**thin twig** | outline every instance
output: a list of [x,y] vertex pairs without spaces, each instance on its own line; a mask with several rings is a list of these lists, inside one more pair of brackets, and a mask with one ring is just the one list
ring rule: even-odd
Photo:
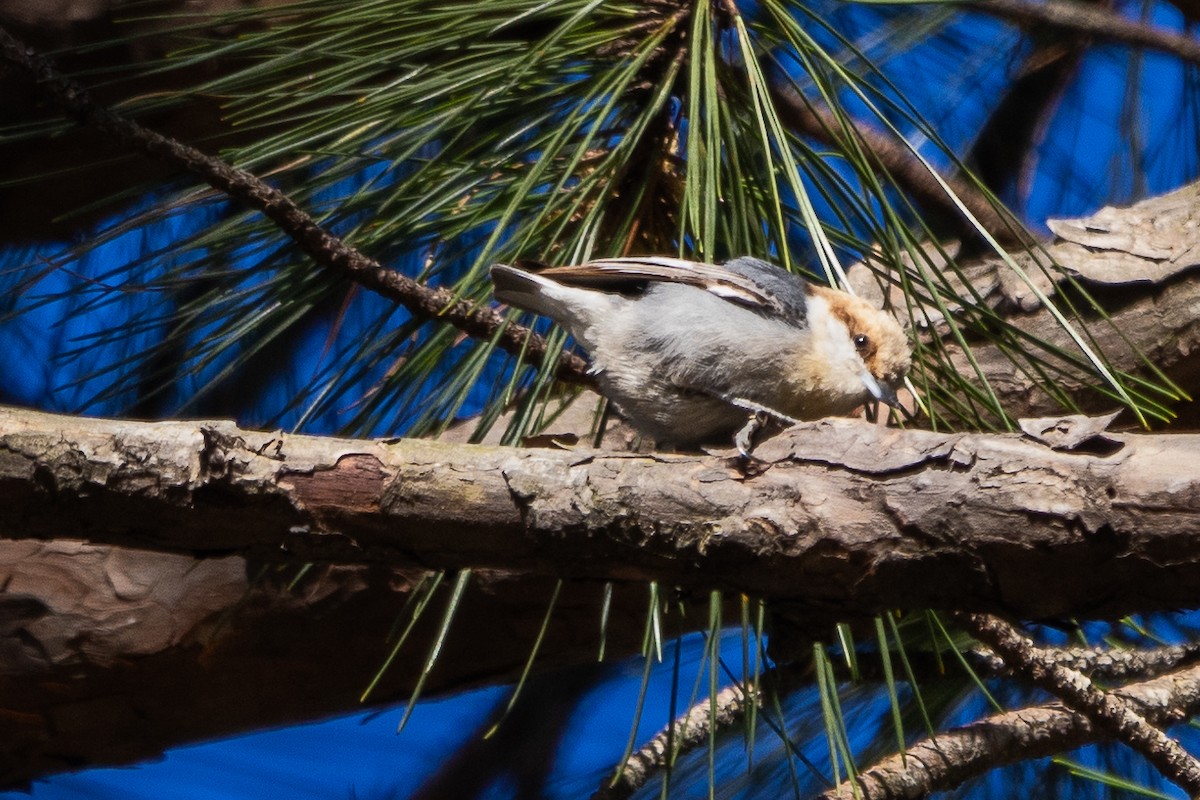
[[1061,0],[1030,2],[1023,0],[967,0],[964,7],[1023,25],[1034,24],[1059,28],[1089,35],[1098,40],[1118,43],[1160,51],[1200,65],[1200,43],[1193,38],[1129,19],[1100,5]]
[[1181,645],[1128,649],[1070,648],[1045,648],[1044,652],[1054,662],[1064,667],[1078,671],[1095,680],[1117,681],[1121,680],[1144,679],[1186,666],[1200,659],[1200,642],[1189,642]]
[[[592,800],[622,800],[631,796],[654,775],[674,760],[677,755],[691,750],[707,742],[711,729],[724,730],[739,722],[748,706],[745,685],[736,683],[725,688],[714,697],[700,701],[649,740],[645,745],[631,755],[622,766],[615,780],[606,776],[604,783],[592,796]],[[754,696],[751,702],[757,702],[757,690],[750,688]]]
[[[547,356],[547,341],[528,328],[509,322],[494,308],[464,300],[447,288],[431,288],[378,263],[321,227],[287,196],[252,174],[180,142],[150,130],[96,103],[84,87],[59,72],[50,61],[0,27],[0,56],[26,76],[69,116],[124,145],[164,160],[197,175],[213,187],[263,212],[320,264],[346,278],[404,306],[416,318],[444,322],[480,340],[491,340],[499,331],[498,347],[537,367]],[[573,354],[561,353],[555,369],[557,377],[569,382],[591,384],[585,360]]]
[[1059,698],[1069,708],[1087,717],[1097,726],[1144,755],[1164,776],[1184,789],[1193,797],[1200,797],[1200,764],[1176,741],[1149,723],[1127,702],[1117,696],[1101,690],[1078,671],[1062,666],[1011,625],[995,616],[984,614],[959,614],[955,617],[974,637],[996,652],[1013,669],[1039,687]]

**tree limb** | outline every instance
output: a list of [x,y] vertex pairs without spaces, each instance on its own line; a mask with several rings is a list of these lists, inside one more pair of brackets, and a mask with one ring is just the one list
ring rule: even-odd
[[[623,800],[630,797],[667,764],[672,763],[678,754],[688,752],[707,743],[712,731],[727,729],[741,720],[748,705],[745,688],[742,684],[731,684],[712,698],[707,698],[697,703],[649,740],[622,764],[616,777],[606,775],[602,786],[591,795],[591,800]],[[751,687],[751,702],[758,702],[757,690]]]
[[1100,689],[1081,673],[1058,663],[1008,623],[992,615],[980,614],[958,614],[957,618],[976,639],[985,643],[1005,660],[1014,671],[1044,690],[1061,699],[1064,705],[1085,716],[1096,726],[1140,753],[1166,778],[1187,791],[1190,797],[1200,797],[1200,764],[1179,743],[1151,724],[1124,699]]
[[[528,328],[509,322],[495,308],[466,301],[449,288],[431,288],[372,260],[320,226],[287,196],[248,172],[233,167],[220,159],[147,129],[94,102],[85,88],[59,73],[48,60],[0,27],[0,57],[26,74],[55,104],[71,117],[128,146],[193,173],[213,187],[267,215],[316,262],[351,281],[403,305],[417,319],[443,321],[472,336],[486,340],[497,337],[498,347],[531,365],[541,365],[547,359],[547,341]],[[584,359],[571,353],[560,353],[555,366],[557,378],[578,383],[591,383]]]
[[[222,555],[206,558],[61,541],[0,541],[0,787],[17,787],[46,774],[89,766],[122,764],[158,757],[166,748],[408,700],[437,629],[445,591],[436,597],[365,704],[359,700],[394,645],[395,627],[409,623],[406,601],[421,584],[424,570],[398,570],[380,566],[286,565]],[[425,687],[426,696],[516,680],[542,627],[554,579],[478,570],[462,600],[463,606]],[[540,646],[537,666],[544,680],[554,681],[556,668],[596,664],[604,585],[575,580],[563,586]],[[644,586],[617,585],[611,589],[605,647],[610,659],[639,651],[647,596]],[[679,635],[689,628],[681,615],[663,617],[664,636]],[[704,617],[708,597],[700,605],[683,598],[689,619]]]
[[[761,694],[755,685],[730,684],[713,699],[705,698],[660,731],[626,760],[615,779],[606,776],[604,783],[592,796],[593,800],[618,800],[631,796],[669,763],[675,763],[680,755],[705,745],[714,724],[717,731],[727,731],[740,724],[751,704],[745,697],[749,689],[753,704],[761,704]],[[1042,652],[1052,664],[1085,673],[1094,679],[1147,679],[1192,663],[1200,654],[1200,644],[1191,644],[1142,649],[1042,648]],[[775,667],[761,677],[759,684],[772,683],[779,694],[787,693],[812,682],[812,669],[808,663],[790,663]],[[1014,670],[990,650],[979,648],[962,653],[975,673],[982,678],[1011,677]],[[910,652],[908,659],[919,675],[935,679],[944,677],[941,661]],[[883,673],[874,659],[859,659],[859,680],[884,680]]]
[[[938,734],[936,740],[925,740],[909,747],[904,755],[891,756],[860,773],[857,780],[859,795],[864,800],[917,800],[937,791],[955,788],[970,779],[1000,766],[1061,753],[1106,738],[1105,734],[1086,718],[1056,703],[994,715],[966,726]],[[1200,712],[1200,667],[1194,666],[1168,675],[1115,690],[1113,694],[1131,703],[1154,725],[1165,725],[1183,720]],[[815,800],[843,800],[854,795],[850,784],[844,783],[818,796]]]
[[[1029,278],[1051,297],[1058,291],[1070,297],[1080,313],[1072,323],[1086,332],[1092,345],[1114,369],[1160,382],[1163,375],[1194,397],[1200,395],[1200,360],[1192,356],[1200,347],[1200,225],[1200,183],[1194,183],[1123,208],[1106,207],[1085,218],[1047,220],[1057,238],[1037,252],[1016,253],[1013,257]],[[1041,382],[1034,382],[1029,366],[1013,356],[1012,347],[985,340],[972,341],[969,358],[940,317],[926,310],[918,321],[921,337],[941,337],[949,360],[960,375],[973,375],[977,366],[1012,417],[1033,417],[1060,413],[1062,400],[1047,393]],[[1014,328],[1038,344],[1031,351],[1079,353],[1073,337],[1040,302],[1028,285],[998,258],[959,262],[963,297],[973,293]],[[1085,412],[1103,412],[1113,409],[1112,397],[1096,390],[1094,371],[1061,361],[1053,375],[1055,388]],[[856,291],[880,304],[884,301],[871,269],[856,264],[847,272]],[[1178,408],[1181,420],[1194,425],[1200,418],[1200,403],[1187,403]],[[941,253],[933,253],[927,266],[959,281]],[[1067,279],[1082,283],[1100,308],[1081,302]],[[887,301],[897,309],[906,305],[896,278]],[[1062,266],[1062,270],[1046,268],[1049,262]],[[949,310],[953,314],[965,313],[956,305]]]
[[[796,132],[830,145],[854,136],[861,141],[866,152],[928,211],[937,213],[941,219],[952,220],[955,235],[967,239],[975,238],[979,233],[962,213],[930,170],[916,158],[908,145],[883,132],[861,123],[846,124],[825,105],[801,96],[795,89],[777,81],[771,84],[772,98],[784,121]],[[998,203],[991,201],[977,186],[958,176],[951,175],[942,178],[985,230],[999,241],[1007,245],[1031,243],[1033,239],[1017,221],[1004,213]]]
[[1069,0],[1049,0],[1045,2],[1031,2],[1027,0],[968,0],[963,6],[982,13],[1008,20],[1020,25],[1046,25],[1092,36],[1099,40],[1156,50],[1195,64],[1200,64],[1200,44],[1195,39],[1143,23],[1132,21],[1103,6]]
[[755,453],[769,468],[753,478],[741,472],[736,459],[699,455],[642,454],[458,446],[417,440],[379,442],[250,432],[226,423],[138,423],[76,418],[0,409],[0,537],[56,537],[70,530],[91,541],[198,554],[238,552],[261,557],[449,569],[474,566],[566,578],[639,581],[736,592],[799,604],[815,626],[903,607],[1005,611],[1021,617],[1114,615],[1196,605],[1200,598],[1200,510],[1193,499],[1200,488],[1199,434],[1090,436],[1077,451],[1058,450],[1028,437],[884,430],[857,421],[832,419],[799,427],[761,445]]

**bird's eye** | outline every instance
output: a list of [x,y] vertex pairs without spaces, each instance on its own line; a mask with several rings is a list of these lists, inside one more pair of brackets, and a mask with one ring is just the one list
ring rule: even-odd
[[856,348],[861,351],[866,349],[870,342],[869,337],[864,334],[858,334],[853,337],[853,342]]

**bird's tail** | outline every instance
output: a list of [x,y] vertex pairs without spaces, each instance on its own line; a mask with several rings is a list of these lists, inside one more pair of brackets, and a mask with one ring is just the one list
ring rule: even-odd
[[551,318],[564,327],[586,346],[591,342],[590,330],[597,321],[613,311],[614,295],[596,290],[565,285],[557,281],[523,269],[503,264],[494,264],[490,271],[496,298],[502,302]]
[[489,269],[494,286],[494,296],[501,302],[545,316],[560,320],[562,303],[561,290],[565,288],[555,282],[531,272],[515,267],[503,264],[495,264]]

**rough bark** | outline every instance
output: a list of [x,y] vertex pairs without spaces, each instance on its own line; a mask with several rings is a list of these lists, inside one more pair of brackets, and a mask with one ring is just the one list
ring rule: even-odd
[[[46,669],[27,671],[4,678],[7,697],[25,697],[24,705],[8,704],[14,723],[0,738],[13,744],[5,754],[7,781],[24,781],[39,774],[91,763],[121,763],[158,754],[163,747],[193,739],[226,734],[256,726],[278,724],[354,708],[367,676],[378,664],[388,646],[383,636],[407,582],[389,569],[383,572],[382,588],[373,588],[380,578],[362,587],[363,575],[380,573],[340,569],[321,569],[309,574],[316,583],[307,590],[324,599],[320,619],[329,619],[328,627],[319,627],[309,606],[298,602],[277,586],[253,603],[237,603],[229,593],[222,598],[226,604],[220,612],[195,604],[189,592],[171,596],[181,604],[175,609],[163,598],[150,605],[92,603],[93,617],[76,619],[55,600],[52,590],[61,583],[48,582],[44,593],[26,599],[10,587],[0,619],[5,648],[45,648],[60,655]],[[1196,186],[1127,209],[1107,210],[1086,221],[1054,223],[1061,238],[1050,252],[1098,288],[1116,324],[1095,326],[1102,346],[1114,363],[1126,369],[1137,369],[1132,351],[1117,332],[1129,338],[1172,378],[1194,393],[1200,385],[1200,363],[1191,355],[1200,344],[1200,280],[1185,271],[1195,263]],[[52,537],[62,533],[55,513],[102,515],[134,521],[153,498],[154,475],[141,462],[152,463],[169,426],[154,428],[147,441],[131,441],[132,448],[111,441],[108,448],[126,453],[125,467],[108,472],[97,468],[89,480],[87,473],[94,467],[79,459],[62,482],[67,491],[57,495],[63,504],[56,509],[52,487],[61,481],[51,469],[35,470],[35,483],[0,481],[0,493],[15,491],[42,493],[39,517],[24,520],[10,516],[5,524],[9,535],[25,536],[24,522],[40,519],[42,536]],[[515,625],[528,632],[540,619],[550,587],[545,578],[535,575],[505,575],[502,592],[498,588],[459,619],[479,619],[478,633],[469,633],[462,641],[486,642],[477,650],[444,662],[432,679],[431,691],[510,677],[523,661],[529,639],[502,635]],[[220,504],[229,500],[244,504],[246,514],[227,508],[227,515],[246,528],[265,516],[280,498],[270,492],[240,497],[226,493],[232,479],[209,465],[204,484],[182,489],[180,500],[199,499],[199,507],[161,505],[137,530],[122,532],[92,530],[88,533],[128,543],[153,535],[151,525],[161,523],[165,532],[196,511],[200,514],[191,530],[197,540],[183,545],[209,555],[223,547],[240,548],[238,542],[205,540],[205,518],[211,522]],[[597,644],[595,635],[599,589],[594,583],[563,590],[580,596],[578,603],[561,605],[555,620],[565,635],[548,640],[541,653],[548,663],[568,663],[592,657]],[[1078,527],[1080,537],[1049,545],[1045,562],[1036,554],[1038,542],[1028,541],[1027,561],[1036,567],[1026,575],[1018,565],[990,576],[982,565],[974,587],[991,585],[991,594],[981,600],[981,606],[1007,599],[1016,591],[1039,592],[1038,581],[1055,577],[1061,565],[1074,563],[1073,549],[1086,534],[1086,528]],[[1026,376],[1015,370],[1003,354],[986,344],[976,347],[976,356],[1001,392],[1006,405],[1019,415],[1051,410],[1051,401],[1032,388]],[[1002,296],[993,301],[1011,308],[1011,317],[1018,326],[1047,338],[1060,335],[1048,312],[1028,305],[1019,286],[1003,285],[1003,272],[993,270],[984,282]],[[372,478],[372,469],[354,470],[355,464],[371,464],[371,456],[360,462],[364,443],[354,441],[342,454],[346,459],[330,458],[325,473],[310,472],[308,484],[300,477],[302,491],[325,484],[334,494],[339,477]],[[610,630],[610,652],[615,654],[636,646],[637,626],[623,626],[619,621],[639,616],[645,592],[631,587],[624,613],[615,612]],[[142,563],[142,576],[163,568],[169,574],[180,574],[180,563],[203,574],[215,563],[135,551],[113,557]],[[229,607],[244,615],[236,636],[204,649],[189,626],[213,627],[213,618],[230,614]],[[704,476],[700,458],[663,457],[664,462],[683,461],[690,484],[689,493],[719,474],[718,484],[737,485],[737,475],[720,461],[706,460],[715,470]],[[266,537],[272,541],[257,543],[258,551],[277,561],[280,554],[275,548],[281,538],[302,549],[313,546],[311,540],[329,541],[337,538],[314,528],[307,537],[274,528]],[[869,571],[869,562],[856,562],[831,539],[824,557],[808,562],[780,561],[802,571],[810,564],[829,564],[845,558],[853,579]],[[669,471],[669,465],[648,456],[625,457],[609,456],[596,462],[607,470],[636,463],[643,466],[638,481],[658,481],[655,465]],[[1073,589],[1073,596],[1087,601],[1093,594],[1092,613],[1103,610],[1114,590],[1099,574]],[[0,556],[16,585],[35,585],[37,571],[46,568],[35,559]],[[416,642],[410,652],[418,654],[400,665],[393,687],[378,698],[404,697],[411,686],[412,665],[420,660],[424,645]],[[641,553],[633,542],[622,550],[641,559],[620,572],[623,577],[653,574],[653,561],[670,564],[674,557]],[[1107,541],[1114,557],[1122,554],[1121,532],[1100,526],[1093,532],[1091,557],[1099,563],[1108,562],[1099,546]],[[643,508],[626,520],[612,522],[620,537],[639,537],[639,526],[652,525],[652,509]],[[1063,377],[1063,383],[1086,409],[1110,409],[1111,400],[1082,390],[1082,384]],[[180,457],[199,468],[201,453],[210,452],[197,439],[199,424],[184,424],[181,429],[193,438]],[[1156,608],[1176,601],[1132,586],[1126,602]],[[759,589],[752,557],[729,564],[739,570],[736,585]],[[965,571],[970,559],[962,553],[930,548],[926,564],[942,559]],[[821,613],[813,616],[812,626],[825,636],[830,607],[842,610],[835,598],[819,598]],[[60,563],[55,569],[71,570],[75,545],[43,545]],[[853,491],[878,501],[888,483],[859,475],[862,481]],[[300,676],[289,678],[296,691],[278,692],[281,664],[296,659]],[[146,496],[122,497],[101,486],[111,480],[113,487],[136,486],[140,470]],[[126,724],[120,737],[106,736],[104,724],[119,720],[144,719],[144,730]],[[891,596],[865,597],[868,603],[916,601],[917,597],[898,587]],[[344,646],[325,659],[313,649],[313,641],[326,637]],[[590,556],[582,549],[575,562],[570,561],[568,540],[547,549],[577,567]],[[121,636],[93,634],[122,613],[127,622]],[[316,679],[299,667],[320,662],[335,662],[345,668],[329,669],[328,664]],[[353,639],[363,647],[352,654],[338,637],[346,631],[364,631]],[[1123,562],[1146,576],[1154,575],[1153,557],[1148,560]],[[251,459],[257,463],[279,445],[284,455],[290,455],[293,436]],[[1011,530],[1024,530],[1026,517],[1041,518],[1038,509],[1030,509],[1012,523]],[[95,578],[99,592],[109,579],[81,574],[73,583],[80,588]],[[670,539],[669,525],[646,537],[649,542]],[[79,421],[71,423],[98,432],[106,423]],[[73,482],[89,496],[73,501],[69,490]],[[842,498],[838,506],[859,512],[859,502]],[[243,454],[234,445],[233,472],[239,471]],[[676,565],[676,577],[696,579],[695,573]],[[211,451],[219,460],[225,453],[216,436]],[[718,537],[719,552],[728,553],[737,548]],[[408,483],[410,490],[431,479],[432,467],[420,480]],[[244,560],[235,558],[227,569],[244,572]],[[1043,521],[1070,529],[1069,517]],[[256,448],[273,437],[265,434],[259,440],[244,435]],[[566,458],[566,454],[538,451],[532,456]],[[37,618],[41,630],[24,625],[29,614]],[[973,493],[969,479],[957,489],[969,497]],[[382,554],[357,552],[355,558],[381,558]],[[292,554],[293,565],[307,558],[304,551]],[[60,442],[62,456],[71,460],[71,448]],[[628,491],[616,498],[637,499],[638,491]],[[172,621],[171,636],[163,632],[164,618]],[[235,436],[224,422],[212,428]],[[458,673],[449,665],[461,663],[469,674]],[[544,465],[547,470],[566,473],[567,467]],[[272,508],[290,514],[286,501]],[[54,453],[45,440],[39,452]],[[790,579],[793,585],[807,585],[807,574],[804,580]],[[924,579],[913,578],[914,585],[928,587]],[[1182,572],[1175,588],[1187,586]],[[255,631],[272,630],[270,640]],[[1076,564],[1082,572],[1089,570],[1088,562]],[[430,453],[439,453],[439,445],[428,445]],[[431,462],[451,465],[430,454]],[[945,497],[953,497],[956,491],[947,486]],[[257,698],[252,705],[244,700],[249,694]],[[69,614],[64,621],[54,621],[61,613]],[[959,588],[946,583],[947,594]],[[1154,456],[1152,464],[1169,464]],[[944,528],[951,527],[948,508]],[[1059,586],[1056,580],[1045,580],[1045,585]],[[192,663],[201,654],[203,667]],[[7,451],[0,460],[11,465]],[[865,503],[861,512],[878,507]],[[139,447],[146,451],[145,459],[137,454]],[[518,518],[516,505],[507,507]],[[170,673],[176,673],[177,680],[166,680]],[[137,686],[139,691],[131,694],[128,687]],[[503,539],[492,543],[503,549]],[[369,444],[372,450],[389,448]],[[1163,526],[1169,514],[1162,510]],[[382,615],[387,621],[371,623]],[[87,648],[72,643],[87,641]],[[807,534],[817,537],[815,526]],[[2,504],[13,515],[12,505]],[[1148,576],[1141,583],[1155,583]],[[32,665],[20,662],[24,671]],[[354,549],[348,540],[341,545]],[[715,575],[725,582],[729,576]]]
[[[994,768],[1024,760],[1049,756],[1102,740],[1104,734],[1084,716],[1073,712],[1056,702],[994,715],[966,726],[938,734],[936,740],[924,740],[908,748],[905,754],[888,757],[860,774],[857,780],[858,794],[847,782],[821,794],[815,800],[839,800],[854,796],[869,800],[914,800],[927,797],[931,792],[951,789]],[[1158,725],[1177,723],[1200,712],[1200,667],[1191,667],[1162,677],[1116,690],[1112,693],[1135,707],[1149,720]]]
[[[1146,364],[1151,364],[1194,397],[1200,382],[1200,360],[1194,356],[1200,345],[1200,280],[1180,280],[1158,285],[1125,286],[1111,290],[1124,298],[1111,315],[1111,323],[1094,319],[1089,326],[1097,348],[1113,363],[1136,374],[1146,374]],[[973,344],[971,354],[1012,416],[1038,416],[1058,413],[1060,403],[1037,386],[1026,370],[1022,370],[1003,349],[993,344]],[[1095,378],[1081,370],[1068,368],[1054,377],[1059,389],[1085,412],[1100,412],[1113,409],[1113,398],[1094,390]],[[1069,351],[1075,346],[1068,333],[1054,322],[1051,312],[1041,309],[1032,313],[1018,313],[1008,318],[1020,329],[1034,334],[1049,344]],[[1178,404],[1179,422],[1195,427],[1200,409],[1196,403]],[[954,344],[946,346],[957,369],[968,375],[971,366],[962,348]],[[1101,297],[1107,290],[1092,290]]]
[[[522,460],[505,488],[464,477],[449,493],[435,470],[476,468],[476,454],[422,452],[401,470],[361,442],[330,459],[327,450],[299,468],[291,464],[293,436],[281,451],[250,455],[232,437],[253,435],[214,425],[180,481],[160,481],[155,435],[113,433],[104,465],[61,442],[49,464],[34,467],[27,483],[0,475],[0,495],[29,502],[2,520],[7,534],[24,536],[26,522],[41,524],[40,535],[56,536],[67,518],[95,541],[136,542],[206,557],[58,542],[1,542],[0,564],[7,593],[0,595],[0,646],[5,667],[0,781],[13,782],[83,763],[118,763],[155,754],[166,744],[350,709],[385,651],[387,630],[421,563],[509,563],[522,573],[492,572],[480,577],[450,644],[471,642],[443,659],[430,690],[501,679],[521,667],[555,573],[633,579],[666,573],[676,583],[702,585],[692,565],[701,566],[720,585],[783,596],[811,611],[818,628],[838,614],[921,601],[905,584],[941,590],[937,602],[972,607],[1055,613],[1026,605],[1044,580],[1075,562],[1082,572],[1108,561],[1123,561],[1121,570],[1068,578],[1064,594],[1047,602],[1091,613],[1185,603],[1194,552],[1163,532],[1173,504],[1186,505],[1193,477],[1162,506],[1115,511],[1140,484],[1125,487],[1110,476],[1157,460],[1149,437],[1139,437],[1133,464],[1122,467],[1094,452],[1035,466],[1020,454],[988,450],[981,459],[970,441],[906,443],[912,457],[885,467],[850,462],[837,480],[816,477],[844,439],[834,438],[750,481],[715,459],[603,455]],[[1097,327],[1103,351],[1128,369],[1137,362],[1122,333],[1185,388],[1200,385],[1200,363],[1190,355],[1200,343],[1200,286],[1194,280],[1147,281],[1135,289],[1121,288],[1110,295],[1116,325]],[[598,583],[571,582],[541,655],[552,664],[592,657],[600,593]],[[1119,283],[1139,268],[1130,261],[1179,269],[1179,259],[1146,252],[1147,236],[1104,242],[1091,237],[1082,243],[1063,230],[1051,250],[1062,263],[1112,263]],[[982,344],[975,354],[1015,414],[1049,413],[1056,409],[999,350]],[[246,563],[290,561],[290,576],[308,556],[356,565],[321,565],[289,592],[280,580],[249,583]],[[989,509],[976,538],[950,542],[958,519],[985,505],[993,493],[1006,495],[1008,505]],[[1061,346],[1070,344],[1046,312],[1016,310],[1015,323]],[[1055,485],[1028,510],[1015,506],[1023,480],[1035,485],[1049,474]],[[1085,409],[1107,408],[1110,401],[1067,376],[1063,384]],[[418,659],[400,665],[379,699],[403,697]],[[610,486],[633,513],[604,508],[596,525],[579,517],[610,493]],[[418,515],[438,505],[463,506],[421,533]],[[614,654],[636,645],[629,626],[613,625],[609,645]],[[672,464],[683,464],[684,480],[657,494],[651,487]],[[922,488],[957,510],[903,505]],[[1004,529],[1026,531],[1030,517],[1038,523],[1032,540],[1003,544]],[[1128,598],[1109,597],[1128,567],[1137,575]],[[831,588],[839,583],[864,599],[850,610]],[[642,594],[629,587],[613,614],[633,609]],[[1097,459],[1099,477],[1076,475],[1082,457]],[[813,593],[789,594],[787,584],[808,586],[810,570],[817,576]],[[121,530],[95,523],[111,514],[126,514]],[[1143,540],[1135,530],[1142,518],[1161,520]],[[476,524],[493,508],[500,511],[495,529]],[[172,525],[189,537],[183,544],[164,540]],[[273,455],[282,455],[275,475],[258,468]],[[1091,493],[1074,504],[1065,500],[1074,486]],[[1160,566],[1170,585],[1149,590]],[[1117,529],[1097,520],[1112,512],[1121,519]],[[895,560],[879,556],[892,542],[900,545]],[[926,549],[910,566],[897,563],[918,548]],[[382,526],[368,520],[376,509],[387,515]],[[1106,504],[1092,494],[1117,488]],[[736,501],[728,515],[714,498]],[[220,555],[225,549],[247,551],[250,557]],[[262,522],[264,535],[242,536]],[[476,488],[483,503],[469,514]]]
[[[716,730],[727,729],[741,720],[749,706],[759,702],[758,689],[735,682],[712,697],[704,699],[676,718],[668,727],[656,734],[629,757],[619,768],[615,776],[606,775],[601,785],[591,796],[591,800],[623,800],[630,797],[668,764],[673,764],[677,755],[695,750],[709,743]],[[747,689],[751,695],[748,702]]]
[[[1157,370],[1193,397],[1200,396],[1200,360],[1193,356],[1200,347],[1200,202],[1200,183],[1194,183],[1124,208],[1105,207],[1087,218],[1047,220],[1057,239],[1034,252],[1014,254],[1014,259],[1039,289],[1065,309],[1067,297],[1079,312],[1072,323],[1116,371],[1152,377]],[[1029,287],[1004,261],[991,257],[959,263],[961,281],[940,253],[931,253],[927,269],[943,272],[953,286],[969,283],[980,303],[990,307],[1023,336],[1044,346],[1024,345],[1034,352],[1080,353],[1076,343]],[[1016,418],[1060,413],[1060,401],[1044,392],[1032,379],[1028,365],[1012,358],[1012,344],[1005,348],[988,341],[971,341],[971,355],[1008,413]],[[1096,391],[1094,373],[1054,358],[1056,387],[1084,412],[1107,412],[1115,406],[1111,395]],[[949,334],[945,322],[936,311],[925,309],[920,336],[942,338],[951,363],[961,375],[974,375],[972,362]],[[856,264],[848,272],[858,293],[882,303],[883,297],[870,269]],[[1195,426],[1200,420],[1200,403],[1175,403],[1181,422]],[[1073,280],[1085,287],[1103,313],[1095,309],[1068,284]],[[889,288],[892,308],[906,307],[898,283]],[[950,306],[951,314],[964,314],[962,307]]]
[[[167,747],[269,726],[284,725],[364,708],[359,698],[392,648],[395,622],[422,572],[363,566],[265,564],[229,554],[205,559],[73,542],[0,541],[0,747],[0,786],[18,786],[45,774],[100,764],[119,764],[156,757]],[[524,666],[556,582],[547,578],[485,572],[475,574],[441,658],[429,679],[425,694],[514,680]],[[574,582],[563,587],[538,656],[541,669],[596,662],[604,587],[593,582]],[[423,661],[447,592],[441,592],[370,699],[372,705],[407,700]],[[636,651],[641,642],[640,622],[645,615],[645,587],[614,587],[605,645],[611,659]],[[668,631],[678,629],[680,618],[671,614],[663,620]]]
[[870,615],[888,608],[947,608],[1004,611],[1021,617],[1117,615],[1197,604],[1200,573],[1200,468],[1194,458],[1200,435],[1095,434],[1063,451],[1024,435],[986,435],[884,430],[853,420],[828,420],[797,428],[759,446],[759,475],[746,475],[737,460],[718,456],[495,448],[416,441],[375,442],[242,431],[228,423],[140,423],[72,418],[10,409],[0,412],[0,536],[57,538],[69,530],[88,541],[204,555],[229,554],[401,567],[486,568],[573,579],[662,582],[683,587],[741,592],[800,605],[814,624]]
[[[626,760],[616,780],[607,775],[592,800],[613,800],[629,797],[681,755],[706,745],[713,722],[721,734],[744,724],[745,712],[762,704],[762,693],[752,683],[730,685],[711,698],[704,698],[653,737]],[[1194,663],[1200,652],[1200,644],[1142,650],[1038,648],[1050,665],[1081,672],[1093,680],[1139,682],[1129,690],[1111,693],[1126,700],[1131,693],[1138,708],[1145,704],[1145,698],[1139,694],[1151,678],[1173,671],[1177,676],[1190,674],[1184,668]],[[903,790],[890,784],[897,764],[907,768],[905,787],[924,787],[924,793],[941,788],[952,788],[953,784],[931,786],[920,781],[933,780],[937,769],[925,771],[924,764],[911,764],[900,756],[884,761],[874,773],[872,786],[882,787],[880,797],[900,797]],[[774,668],[760,676],[759,686],[774,685],[769,694],[783,695],[813,682],[810,664],[798,662]],[[1014,670],[990,649],[979,648],[963,651],[971,670],[980,678],[1012,678]],[[927,654],[909,653],[908,659],[920,686],[944,676],[945,664]],[[892,678],[875,659],[858,660],[858,681],[884,681]],[[1170,684],[1181,692],[1170,701],[1178,705],[1200,704],[1200,698],[1186,695],[1196,684],[1183,682]],[[916,749],[923,751],[932,747],[943,762],[968,752],[952,746],[949,752],[937,751],[937,743],[919,743]],[[1035,755],[1023,756],[1019,746],[992,754],[999,760],[995,766]],[[1154,721],[1181,719],[1177,709],[1150,708]],[[963,768],[981,771],[987,768],[976,760]],[[847,783],[840,787],[846,797],[854,795]],[[1036,755],[1058,752],[1039,747]],[[955,744],[961,729],[949,733]],[[985,727],[993,720],[984,720],[979,727]],[[922,793],[902,796],[924,797]]]
[[1068,708],[1084,716],[1094,725],[1141,754],[1166,778],[1187,792],[1190,797],[1200,797],[1200,764],[1181,745],[1147,720],[1133,704],[1115,693],[1105,691],[1080,672],[1058,662],[1048,651],[1036,646],[1029,638],[1006,621],[987,614],[961,614],[956,617],[972,635],[997,653],[1018,675],[1061,700]]

